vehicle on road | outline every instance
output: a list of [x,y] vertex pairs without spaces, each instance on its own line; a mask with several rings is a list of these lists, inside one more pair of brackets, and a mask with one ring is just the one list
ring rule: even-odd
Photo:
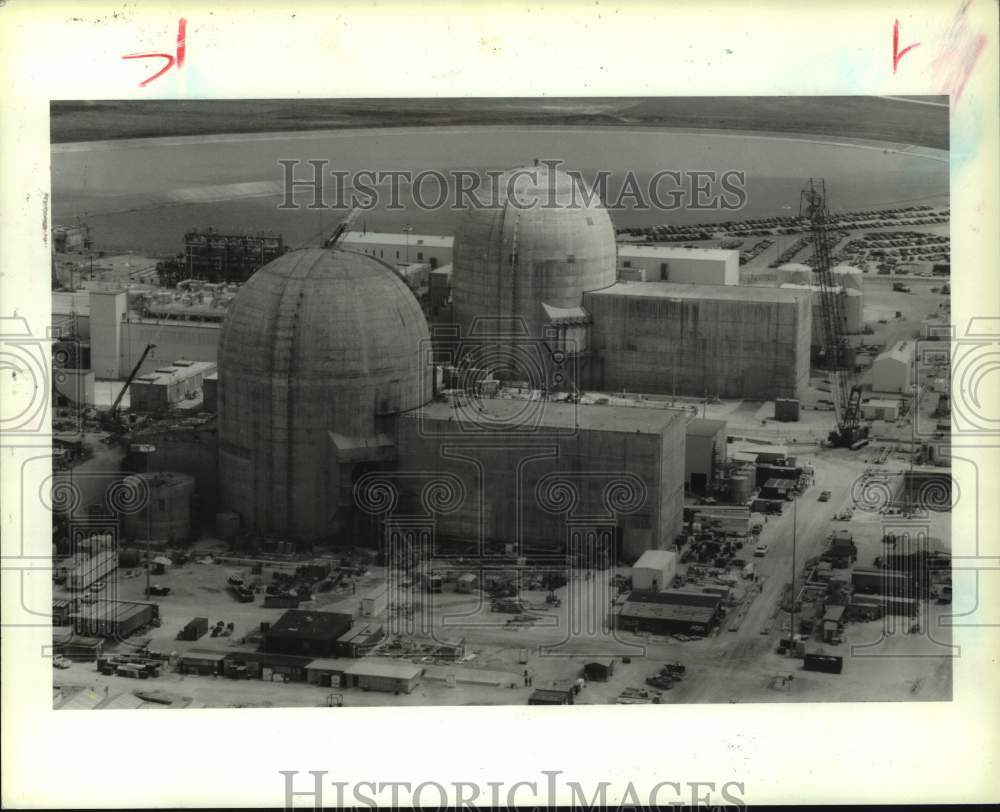
[[166,587],[159,585],[150,585],[148,592],[148,596],[165,596],[169,594],[171,590],[171,587]]
[[902,283],[897,282],[892,284],[892,289],[894,292],[911,293],[911,287]]
[[98,593],[104,590],[106,585],[102,580],[93,584],[90,589],[91,593]]
[[663,690],[667,690],[672,689],[674,681],[671,677],[661,674],[656,674],[649,677],[644,682],[651,687]]
[[830,501],[832,495],[830,491],[824,489],[821,493],[817,501],[824,502]]
[[754,552],[754,557],[765,557],[769,549],[769,545],[766,543],[760,543],[755,547]]
[[58,655],[53,658],[53,667],[60,669],[67,669],[70,667],[71,663],[67,658],[61,655]]

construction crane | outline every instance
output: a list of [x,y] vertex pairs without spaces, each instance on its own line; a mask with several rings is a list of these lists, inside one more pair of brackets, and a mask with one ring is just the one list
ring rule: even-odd
[[118,416],[118,409],[121,401],[130,384],[136,376],[141,366],[149,354],[157,345],[150,343],[145,348],[139,359],[127,377],[120,391],[111,406],[108,412],[104,415],[103,421],[105,429],[113,433],[119,433],[121,426]]
[[330,236],[323,243],[323,248],[331,248],[340,240],[363,209],[362,205],[357,205],[352,209],[338,225]]
[[814,251],[813,268],[819,282],[821,306],[818,314],[814,311],[813,316],[821,319],[825,364],[831,375],[836,427],[828,436],[834,446],[857,448],[867,442],[868,427],[862,424],[860,412],[862,388],[853,383],[853,354],[843,332],[844,317],[839,296],[835,288],[831,272],[831,258],[826,190],[824,179],[810,179],[808,185],[801,193],[799,215],[809,220]]

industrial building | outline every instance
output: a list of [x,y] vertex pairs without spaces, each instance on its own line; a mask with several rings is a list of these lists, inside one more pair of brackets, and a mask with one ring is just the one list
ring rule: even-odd
[[520,344],[545,338],[550,346],[571,354],[584,353],[588,347],[560,340],[563,326],[549,324],[561,315],[587,319],[580,309],[583,293],[611,286],[616,280],[616,241],[610,216],[599,200],[580,200],[573,180],[568,174],[545,165],[515,169],[500,178],[501,188],[513,190],[497,205],[469,208],[463,214],[455,235],[452,282],[453,317],[463,337],[479,336],[474,346],[479,358],[489,356],[495,368],[519,378],[526,375],[517,359]]
[[364,658],[349,665],[343,669],[342,686],[346,688],[356,688],[394,693],[411,693],[423,671],[421,667],[411,662],[374,658]]
[[239,513],[244,526],[262,533],[285,533],[312,541],[351,531],[354,479],[369,465],[391,457],[394,416],[417,407],[431,398],[429,330],[417,301],[402,279],[389,266],[364,254],[338,249],[309,249],[290,252],[259,271],[241,289],[229,309],[219,353],[219,459],[222,506]]
[[726,425],[725,421],[694,418],[686,425],[685,452],[685,484],[692,491],[700,494],[705,493],[709,485],[719,477],[727,461]]
[[287,250],[282,237],[276,234],[241,235],[237,234],[222,234],[210,229],[203,231],[192,231],[185,234],[185,247],[184,260],[186,276],[213,281],[245,281],[259,268],[281,255]]
[[118,566],[118,557],[115,551],[101,551],[80,561],[75,568],[66,574],[66,588],[72,590],[81,590],[86,589],[96,582],[106,577],[116,570]]
[[681,633],[706,636],[719,622],[722,614],[722,599],[719,595],[678,590],[669,590],[664,592],[633,591],[618,609],[614,617],[615,627],[625,631],[661,634]]
[[359,252],[393,265],[408,265],[412,263],[426,263],[432,270],[451,263],[452,259],[454,238],[450,236],[440,236],[416,234],[406,232],[398,233],[372,232],[366,231],[350,231],[343,235],[337,244],[342,248]]
[[630,569],[633,589],[637,590],[654,592],[663,591],[670,588],[677,571],[677,555],[674,551],[660,550],[646,550]]
[[353,621],[352,616],[348,614],[295,609],[289,609],[264,633],[263,650],[269,653],[282,654],[303,657],[330,657],[334,655],[338,638],[342,637],[351,627]]
[[898,400],[882,399],[872,399],[862,403],[862,411],[863,417],[867,420],[877,420],[894,421],[899,417],[900,404]]
[[913,361],[913,342],[901,341],[896,344],[875,358],[871,371],[871,380],[872,390],[876,392],[909,393],[911,382],[911,376]]
[[[589,529],[608,539],[619,556],[632,562],[645,550],[663,547],[673,542],[682,521],[684,413],[676,410],[628,408],[543,401],[455,397],[451,402],[438,400],[403,415],[398,424],[399,470],[434,471],[464,482],[463,498],[435,517],[435,527],[439,537],[476,542],[484,538],[550,549],[568,546],[574,524],[586,516],[591,522]],[[636,487],[637,480],[642,485],[616,510],[607,490],[620,481],[626,489]],[[573,490],[575,504],[560,508],[546,489],[564,484]],[[488,471],[488,481],[481,481],[478,471]],[[574,479],[573,471],[588,473]]]
[[95,636],[123,640],[138,630],[152,623],[159,615],[158,604],[143,602],[108,600],[101,600],[88,604],[81,604],[77,610],[68,616],[76,634]]
[[763,287],[712,286],[638,282],[621,283],[583,295],[583,305],[592,318],[590,345],[594,357],[590,364],[592,386],[598,389],[769,400],[779,397],[795,397],[808,382],[811,317],[808,300],[801,292]]
[[202,392],[204,377],[216,370],[216,364],[208,362],[191,361],[180,359],[167,366],[159,366],[152,372],[137,376],[129,386],[130,409],[138,411],[159,411],[198,395]]
[[688,248],[665,245],[645,245],[630,243],[621,243],[618,248],[618,277],[624,281],[686,283],[716,285],[739,285],[739,251],[707,248]]

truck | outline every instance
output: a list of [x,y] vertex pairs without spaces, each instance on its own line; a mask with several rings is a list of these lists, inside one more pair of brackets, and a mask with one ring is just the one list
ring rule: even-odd
[[177,635],[177,640],[187,640],[189,641],[198,640],[208,632],[209,623],[208,618],[202,617],[197,617],[189,621],[186,625]]
[[108,551],[102,551],[78,564],[66,577],[66,587],[71,590],[80,591],[90,587],[116,570],[118,566],[118,557],[116,552]]
[[892,285],[892,289],[894,292],[911,293],[911,287],[902,283],[898,282],[894,282]]

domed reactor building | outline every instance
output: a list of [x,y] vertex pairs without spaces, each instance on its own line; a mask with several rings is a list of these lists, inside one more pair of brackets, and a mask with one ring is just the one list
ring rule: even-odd
[[289,252],[260,269],[244,284],[227,312],[219,349],[219,474],[222,505],[240,515],[242,527],[262,535],[279,534],[307,541],[334,541],[356,528],[351,494],[356,477],[391,458],[394,417],[431,398],[428,325],[417,301],[398,273],[384,263],[356,252],[334,249],[308,249]]
[[546,164],[510,170],[501,177],[489,206],[466,210],[454,239],[452,293],[454,320],[460,331],[461,353],[467,366],[489,370],[498,376],[527,380],[537,389],[569,381],[552,380],[552,355],[559,366],[576,368],[586,357],[588,315],[582,308],[583,293],[613,286],[616,281],[616,245],[613,225],[606,209],[596,196],[589,200],[568,174]]

